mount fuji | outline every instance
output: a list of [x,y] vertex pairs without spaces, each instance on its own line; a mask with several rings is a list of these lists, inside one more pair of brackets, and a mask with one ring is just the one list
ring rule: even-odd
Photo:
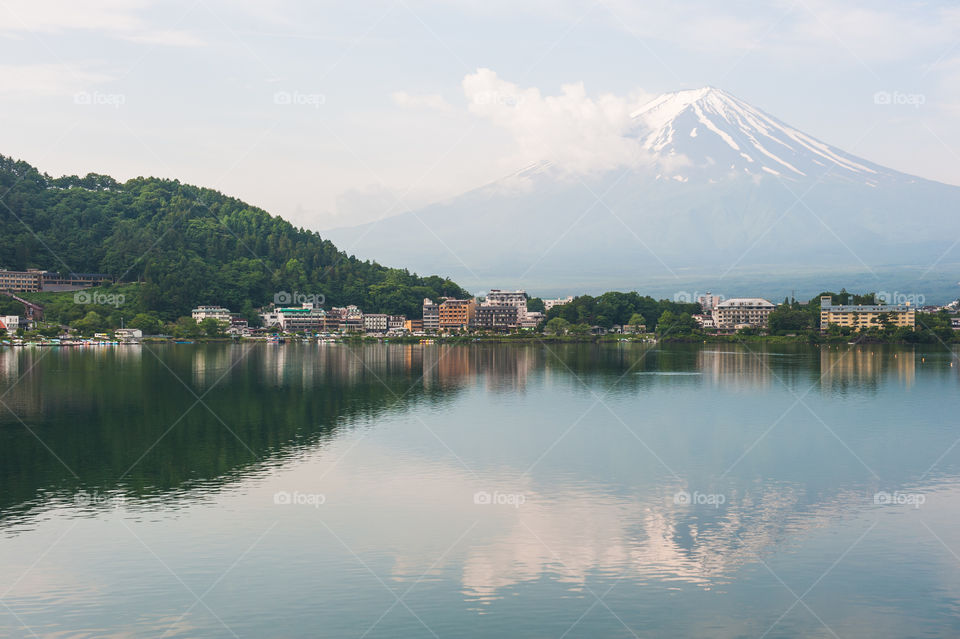
[[327,231],[328,237],[349,252],[422,271],[446,273],[470,288],[518,286],[546,293],[607,290],[617,288],[668,292],[693,284],[720,290],[747,286],[762,293],[777,282],[776,294],[793,285],[818,293],[825,286],[858,284],[880,291],[887,286],[952,286],[945,296],[956,297],[954,268],[960,260],[960,188],[897,172],[838,149],[792,127],[721,90],[711,87],[667,93],[654,99],[633,113],[623,136],[633,144],[636,159],[628,165],[597,174],[575,176],[545,161],[446,201],[364,225]]

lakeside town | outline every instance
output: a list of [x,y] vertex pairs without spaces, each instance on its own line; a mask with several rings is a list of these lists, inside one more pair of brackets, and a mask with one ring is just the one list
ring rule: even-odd
[[[668,336],[670,327],[648,327],[649,320],[638,312],[622,323],[573,323],[550,310],[576,303],[573,295],[552,299],[531,298],[525,290],[493,289],[479,297],[423,299],[420,317],[371,312],[354,305],[324,307],[324,297],[279,291],[270,305],[256,310],[256,321],[218,304],[199,304],[183,322],[189,328],[172,335],[134,325],[90,332],[69,326],[55,326],[43,321],[43,306],[20,295],[43,292],[72,294],[77,305],[93,301],[92,289],[113,284],[113,280],[104,274],[74,273],[64,276],[38,270],[18,271],[0,270],[0,294],[22,305],[23,315],[0,315],[0,335],[9,345],[75,345],[136,343],[144,339],[186,341],[211,338],[277,341],[296,339],[331,341],[359,338],[384,339],[411,338],[429,342],[436,338],[541,335],[597,338],[607,336],[651,341]],[[818,299],[819,309],[813,309],[810,302],[785,301],[781,306],[761,297],[732,297],[709,293],[674,301],[673,320],[681,320],[678,335],[694,331],[704,336],[751,336],[771,334],[771,319],[779,310],[818,314],[816,326],[822,334],[832,330],[843,337],[870,331],[916,331],[918,313],[946,315],[951,330],[960,331],[960,301],[941,306],[922,306],[896,295],[890,304],[884,295],[852,296],[844,292],[838,296],[826,295]]]

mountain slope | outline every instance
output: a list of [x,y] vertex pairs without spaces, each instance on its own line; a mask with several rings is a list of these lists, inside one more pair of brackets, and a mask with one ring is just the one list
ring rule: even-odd
[[272,302],[276,293],[284,291],[325,297],[328,305],[357,304],[366,309],[417,316],[424,296],[459,295],[466,293],[452,281],[435,276],[423,278],[409,272],[350,257],[316,233],[296,228],[282,219],[216,191],[155,178],[137,178],[121,183],[103,175],[48,177],[27,163],[0,156],[0,267],[12,269],[38,268],[58,272],[102,272],[125,281],[143,281],[140,299],[146,309],[158,311],[164,319],[174,319],[201,303],[222,304],[239,311]]
[[[882,181],[912,182],[916,179],[856,157],[822,142],[776,119],[721,90],[709,87],[703,89],[680,91],[660,96],[631,115],[636,125],[631,134],[642,140],[643,148],[661,157],[683,156],[692,162],[689,166],[693,171],[714,179],[728,173],[766,174],[794,179],[823,177],[828,173],[834,177],[875,186]],[[682,180],[687,179],[682,169],[670,177]]]
[[637,142],[637,163],[599,175],[573,177],[548,164],[538,165],[452,199],[368,225],[327,231],[329,236],[358,256],[379,255],[401,265],[447,271],[474,288],[521,285],[549,291],[647,287],[655,280],[665,284],[657,290],[675,291],[685,278],[703,285],[737,275],[770,275],[773,266],[792,276],[821,269],[858,271],[874,279],[879,270],[900,265],[928,266],[938,259],[943,264],[960,261],[960,249],[952,245],[960,236],[960,189],[893,171],[821,142],[718,89],[707,88],[662,95],[635,112],[627,136]]

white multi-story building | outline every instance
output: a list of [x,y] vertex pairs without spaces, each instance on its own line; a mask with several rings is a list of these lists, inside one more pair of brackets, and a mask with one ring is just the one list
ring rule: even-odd
[[260,315],[264,328],[268,328],[280,325],[280,313],[275,309],[269,311],[261,312]]
[[231,314],[230,310],[219,306],[200,306],[192,310],[192,318],[198,323],[206,319],[211,318],[228,323],[230,322]]
[[405,331],[406,317],[402,315],[392,315],[388,316],[387,329],[390,332],[400,332]]
[[766,327],[768,315],[775,309],[775,305],[766,299],[758,298],[733,298],[719,303],[713,311],[714,323],[718,329],[734,329],[746,327]]
[[389,325],[389,315],[377,313],[375,314],[363,314],[363,327],[365,332],[371,332],[382,333],[387,332]]
[[534,311],[527,311],[519,321],[520,328],[530,329],[534,329],[545,317],[543,313]]
[[323,330],[325,326],[326,313],[323,309],[315,307],[313,303],[306,303],[299,307],[285,307],[274,309],[278,319],[277,325],[285,332],[317,332]]
[[547,300],[543,300],[544,302],[545,310],[548,311],[555,306],[567,304],[573,301],[573,296],[566,296],[568,297]]
[[489,293],[485,296],[485,299],[481,306],[510,306],[525,310],[527,302],[527,297],[524,290],[508,291],[497,289],[491,289]]
[[19,316],[2,316],[0,319],[0,328],[5,328],[8,334],[12,334],[18,330],[20,324],[20,320]]

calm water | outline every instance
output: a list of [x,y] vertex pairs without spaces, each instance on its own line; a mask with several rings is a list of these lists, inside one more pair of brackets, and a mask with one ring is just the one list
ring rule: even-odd
[[635,345],[519,346],[173,345],[90,350],[0,350],[0,636],[77,637],[797,637],[949,637],[960,635],[960,367],[954,353],[883,347],[797,348]]

